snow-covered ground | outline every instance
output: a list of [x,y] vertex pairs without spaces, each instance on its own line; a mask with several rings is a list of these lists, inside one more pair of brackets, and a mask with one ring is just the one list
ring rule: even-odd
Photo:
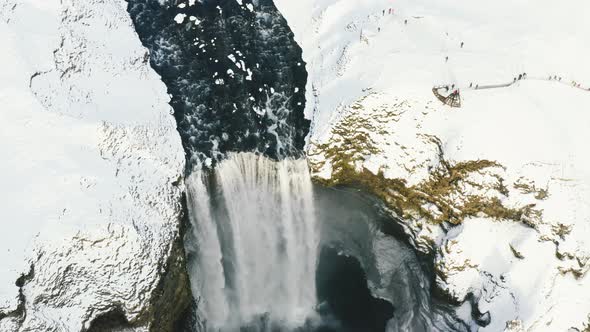
[[[0,232],[0,331],[13,331],[19,326],[26,331],[73,331],[88,327],[92,319],[103,313],[119,309],[131,320],[145,319],[152,291],[157,284],[173,240],[177,237],[181,189],[173,185],[183,171],[184,157],[165,86],[149,66],[146,52],[135,33],[123,0],[0,0],[0,40],[3,46],[0,56],[0,182],[2,186],[0,192],[2,228]],[[14,284],[20,276],[28,274],[21,291],[25,301],[19,309],[19,288]]]
[[[409,187],[424,184],[441,165],[438,142],[445,160],[453,165],[480,160],[496,161],[500,166],[474,171],[443,199],[459,206],[468,196],[494,198],[507,208],[528,209],[532,216],[521,222],[493,218],[484,213],[465,217],[461,224],[447,232],[417,216],[404,220],[418,250],[435,252],[439,287],[460,300],[470,292],[476,294],[481,312],[490,311],[491,323],[481,330],[498,331],[506,328],[536,331],[563,331],[573,328],[581,329],[590,323],[590,278],[587,272],[590,265],[590,158],[586,144],[590,141],[590,68],[588,64],[590,24],[590,2],[582,0],[564,2],[521,0],[480,1],[388,0],[276,0],[277,7],[285,16],[302,48],[309,73],[307,115],[313,119],[309,145],[311,162],[319,165],[328,154],[321,145],[358,154],[357,170],[382,171],[386,179],[404,179]],[[453,85],[461,90],[462,108],[445,107],[430,90],[439,85]],[[337,141],[343,128],[368,134],[375,153],[354,151],[348,140]],[[315,170],[317,178],[331,178],[335,160],[329,160]],[[504,88],[478,89],[474,87],[510,83],[524,72],[528,78]]]

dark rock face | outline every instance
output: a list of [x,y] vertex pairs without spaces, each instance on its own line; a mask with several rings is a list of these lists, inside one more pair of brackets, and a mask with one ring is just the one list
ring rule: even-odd
[[[128,321],[122,308],[118,306],[113,308],[105,314],[99,316],[91,322],[88,332],[103,332],[126,331],[139,327],[149,327],[149,331],[156,332],[170,332],[191,331],[190,327],[183,330],[177,327],[183,323],[184,313],[192,308],[191,304],[192,298],[189,279],[186,267],[186,256],[182,240],[184,236],[187,223],[187,212],[186,204],[183,204],[183,215],[179,223],[178,234],[170,247],[170,254],[164,265],[160,268],[163,272],[157,285],[151,295],[151,306],[134,321]],[[183,196],[182,203],[187,200]]]
[[475,319],[478,325],[485,327],[489,325],[491,321],[491,316],[488,310],[487,312],[483,313],[477,317]]
[[107,313],[99,316],[93,320],[91,325],[88,330],[88,332],[107,332],[120,331],[133,328],[133,325],[129,322],[127,320],[123,311],[120,307],[116,307]]
[[188,212],[185,203],[187,199],[183,198],[183,217],[179,229],[179,235],[172,244],[170,255],[166,264],[164,273],[152,296],[152,311],[150,319],[150,331],[154,332],[179,331],[177,327],[184,313],[191,308],[192,297],[186,261],[186,255],[183,242],[184,235],[186,231],[186,226],[188,222]]
[[142,42],[150,51],[150,59],[152,66],[161,76],[169,91],[173,108],[189,163],[189,167],[204,164],[210,166],[222,159],[226,152],[237,151],[249,151],[258,152],[275,159],[301,153],[310,123],[304,119],[306,71],[301,55],[301,50],[295,42],[291,31],[271,0],[243,0],[241,5],[235,0],[208,0],[204,2],[183,0],[129,0],[128,9]]

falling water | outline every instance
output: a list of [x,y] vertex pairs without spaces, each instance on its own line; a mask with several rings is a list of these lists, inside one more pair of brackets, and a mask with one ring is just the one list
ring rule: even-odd
[[[364,292],[370,287],[374,296],[390,300],[395,306],[394,316],[388,326],[389,331],[408,330],[410,326],[418,326],[417,331],[424,330],[420,322],[431,320],[444,329],[450,324],[439,324],[439,319],[426,317],[430,309],[430,276],[421,270],[416,258],[403,254],[411,248],[386,244],[394,239],[374,230],[374,222],[373,206],[360,206],[349,200],[337,189],[332,204],[317,187],[313,201],[310,179],[305,161],[289,159],[277,162],[250,153],[230,154],[237,151],[254,151],[275,159],[302,154],[311,123],[304,117],[307,73],[302,54],[287,23],[271,0],[217,1],[157,0],[127,0],[129,12],[142,43],[149,51],[150,63],[167,87],[187,158],[187,169],[208,168],[194,172],[186,179],[189,213],[192,225],[185,238],[189,272],[197,312],[186,320],[191,332],[215,331],[230,332],[304,331],[373,332],[369,327],[386,325],[374,321],[372,299],[357,298],[354,290],[335,287],[348,280],[360,281]],[[339,267],[338,261],[318,261],[318,233],[322,233],[321,246],[334,249],[358,260],[366,275],[315,267],[319,264]],[[352,317],[366,317],[360,328],[343,329],[351,317],[337,317],[336,312],[326,307],[348,307],[360,307],[361,314]],[[318,294],[336,292],[338,300],[320,297],[319,313],[325,321],[309,325],[306,317],[313,315],[316,299],[315,276],[319,270]],[[342,283],[324,282],[326,270]],[[323,230],[316,233],[314,204]],[[179,14],[192,17],[179,24],[175,19]],[[332,315],[342,321],[331,328]]]
[[299,327],[312,315],[316,300],[315,273],[318,254],[318,239],[311,179],[305,159],[286,159],[278,162],[252,153],[231,154],[212,171],[194,171],[187,181],[189,212],[192,229],[188,239],[195,258],[190,260],[191,282],[194,294],[201,294],[199,309],[207,320],[207,330],[235,331],[243,326],[256,326],[255,331],[267,330],[258,325],[279,326],[287,330]]

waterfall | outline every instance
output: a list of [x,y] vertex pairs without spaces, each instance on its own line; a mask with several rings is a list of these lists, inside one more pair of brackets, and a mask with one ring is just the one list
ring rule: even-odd
[[206,317],[208,330],[235,331],[244,326],[258,326],[255,331],[261,331],[260,323],[290,329],[298,328],[313,314],[316,300],[315,273],[318,254],[318,236],[311,179],[306,161],[291,159],[276,161],[251,153],[231,154],[211,171],[194,171],[187,180],[189,216],[192,228],[187,240],[192,258],[189,265],[193,293],[202,296],[198,301],[199,311]]

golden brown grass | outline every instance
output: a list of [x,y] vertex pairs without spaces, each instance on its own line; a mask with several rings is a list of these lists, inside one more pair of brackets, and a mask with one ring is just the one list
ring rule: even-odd
[[[438,159],[440,166],[431,170],[429,178],[416,185],[409,185],[405,179],[395,178],[386,178],[380,169],[376,174],[362,167],[362,163],[368,155],[383,153],[371,138],[371,133],[389,134],[382,124],[392,121],[398,121],[403,111],[393,111],[385,107],[374,108],[372,117],[381,120],[376,121],[357,115],[364,110],[362,102],[368,95],[352,105],[351,110],[332,130],[332,135],[329,143],[323,144],[311,143],[309,151],[311,170],[317,174],[325,165],[328,160],[333,170],[329,180],[314,178],[326,186],[345,185],[362,188],[379,197],[401,218],[423,218],[431,223],[437,224],[443,222],[458,224],[471,217],[481,216],[522,222],[534,227],[543,212],[536,209],[534,204],[515,208],[505,206],[500,198],[508,196],[509,192],[497,169],[503,170],[503,166],[492,160],[477,160],[454,162],[445,160],[440,140],[436,136],[420,135],[438,148]],[[493,183],[478,183],[470,178],[475,174],[486,175],[493,178]],[[546,197],[547,193],[522,183],[515,186],[520,189],[536,192],[539,197]]]

